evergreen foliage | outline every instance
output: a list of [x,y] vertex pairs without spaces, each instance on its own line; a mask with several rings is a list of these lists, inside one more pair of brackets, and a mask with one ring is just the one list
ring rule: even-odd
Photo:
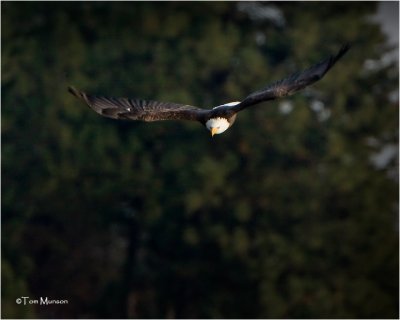
[[[398,145],[398,97],[389,99],[398,88],[398,66],[376,62],[389,50],[379,26],[369,18],[377,10],[374,2],[237,3],[233,2],[2,2],[2,317],[84,318],[272,318],[398,318],[398,189],[396,156],[378,165],[371,160],[387,146]],[[170,101],[208,107],[241,99],[256,89],[325,58],[347,42],[353,42],[352,50],[315,86],[287,99],[268,103],[243,111],[230,131],[212,138],[204,128],[195,123],[161,122],[154,123],[120,122],[100,117],[67,93],[68,84],[92,93]],[[68,305],[40,306],[15,304],[16,297],[68,299]]]

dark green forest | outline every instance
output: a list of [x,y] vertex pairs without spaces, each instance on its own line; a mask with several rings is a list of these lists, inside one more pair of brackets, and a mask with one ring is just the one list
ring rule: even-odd
[[[386,152],[398,146],[398,64],[381,58],[392,49],[378,23],[370,18],[377,10],[377,2],[44,2],[1,2],[1,50],[2,209],[1,318],[399,318],[398,156]],[[66,91],[69,84],[93,94],[178,102],[207,108],[241,99],[252,92],[332,55],[345,43],[352,43],[352,48],[321,81],[291,97],[254,106],[240,113],[234,127],[212,139],[208,131],[198,123],[165,121],[151,123],[120,121],[100,117]],[[68,300],[68,304],[46,305],[15,303],[21,297]]]

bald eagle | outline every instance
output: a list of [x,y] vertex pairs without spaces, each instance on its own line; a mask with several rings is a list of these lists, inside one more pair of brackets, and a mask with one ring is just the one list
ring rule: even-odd
[[342,46],[338,53],[324,60],[301,72],[295,73],[286,78],[271,84],[259,90],[252,93],[240,101],[232,102],[217,106],[211,109],[203,109],[189,105],[166,102],[149,101],[133,98],[118,98],[90,95],[80,91],[72,86],[68,88],[70,93],[82,100],[97,113],[103,116],[115,119],[122,119],[147,121],[170,120],[188,120],[197,121],[204,125],[211,133],[212,136],[222,133],[232,126],[236,119],[237,113],[250,106],[266,101],[284,97],[292,94],[308,86],[321,79],[330,69],[349,49],[349,45],[347,44]]

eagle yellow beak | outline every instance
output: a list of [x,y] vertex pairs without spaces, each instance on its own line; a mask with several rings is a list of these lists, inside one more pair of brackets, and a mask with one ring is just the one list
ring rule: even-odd
[[214,128],[211,128],[211,133],[212,137],[217,133],[218,129],[216,127],[212,127]]

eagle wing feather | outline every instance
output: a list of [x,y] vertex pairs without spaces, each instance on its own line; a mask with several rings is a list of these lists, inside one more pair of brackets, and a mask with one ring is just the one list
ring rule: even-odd
[[284,79],[275,82],[257,91],[252,93],[239,103],[231,108],[233,111],[238,112],[245,108],[259,103],[265,101],[272,100],[290,95],[312,84],[321,79],[336,62],[349,50],[350,46],[347,44],[341,48],[337,54],[326,59],[301,72],[295,73]]
[[138,120],[147,121],[170,120],[184,120],[201,121],[207,110],[188,105],[166,102],[126,98],[119,98],[90,95],[80,91],[73,87],[69,87],[69,92],[83,101],[96,112],[101,115],[109,118],[118,119]]

